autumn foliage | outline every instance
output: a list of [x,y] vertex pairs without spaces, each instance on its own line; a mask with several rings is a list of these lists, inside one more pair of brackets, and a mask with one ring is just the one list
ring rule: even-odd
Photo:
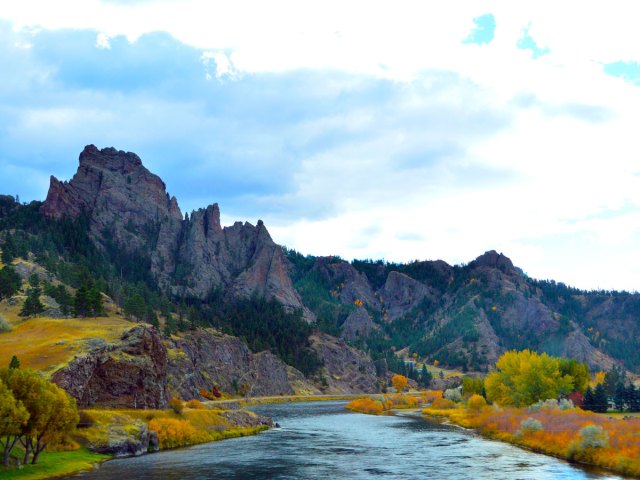
[[425,414],[445,417],[454,423],[469,428],[473,428],[492,438],[527,447],[535,451],[581,462],[593,464],[629,475],[640,475],[640,418],[622,420],[608,417],[579,409],[542,408],[536,411],[524,408],[486,406],[478,408],[465,408],[463,404],[449,408],[440,408],[434,404],[422,410]]
[[186,407],[193,409],[205,409],[205,405],[203,403],[196,399],[191,399],[193,400],[189,400],[186,404]]
[[399,394],[401,392],[407,387],[408,381],[407,377],[404,376],[399,374],[397,374],[392,377],[391,382],[393,386]]
[[387,395],[375,395],[368,397],[359,398],[348,403],[345,407],[350,410],[366,414],[379,415],[386,411],[393,409],[414,408],[418,406],[419,398],[410,395],[396,394],[391,394]]

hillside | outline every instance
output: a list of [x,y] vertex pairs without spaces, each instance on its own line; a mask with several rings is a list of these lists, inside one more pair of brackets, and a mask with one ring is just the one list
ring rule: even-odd
[[[198,398],[215,386],[232,395],[270,395],[323,392],[332,393],[374,392],[387,382],[388,372],[405,370],[404,355],[415,355],[419,360],[465,371],[485,371],[505,350],[526,348],[579,359],[597,370],[609,370],[615,363],[634,373],[640,370],[640,295],[623,292],[583,292],[555,282],[530,279],[504,255],[490,250],[466,265],[451,266],[442,261],[418,261],[402,265],[369,260],[348,262],[336,257],[303,256],[276,244],[262,221],[221,226],[218,204],[184,215],[161,179],[146,169],[137,155],[108,148],[100,150],[90,144],[80,154],[77,174],[66,183],[52,177],[46,201],[20,204],[11,196],[0,196],[0,245],[3,261],[0,282],[0,313],[8,320],[12,331],[0,333],[0,363],[19,353],[24,365],[37,368],[73,394],[82,406],[164,407],[169,397]],[[19,312],[37,288],[45,310],[20,317]]]

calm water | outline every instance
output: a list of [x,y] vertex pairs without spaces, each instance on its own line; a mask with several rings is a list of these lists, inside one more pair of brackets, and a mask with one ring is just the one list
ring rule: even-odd
[[252,409],[258,413],[270,416],[283,426],[252,437],[241,438],[133,458],[109,461],[96,470],[72,477],[76,479],[156,479],[179,480],[214,479],[372,479],[492,479],[617,479],[622,477],[586,471],[556,459],[532,453],[504,444],[486,440],[472,433],[457,428],[400,416],[379,417],[350,413],[343,409],[344,401],[259,406]]

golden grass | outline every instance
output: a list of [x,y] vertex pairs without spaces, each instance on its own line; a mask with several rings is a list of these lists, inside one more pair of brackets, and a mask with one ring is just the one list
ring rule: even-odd
[[23,368],[29,368],[49,374],[60,366],[67,363],[76,355],[86,349],[86,339],[101,338],[108,342],[112,342],[119,338],[124,331],[132,327],[131,323],[121,318],[113,317],[105,317],[85,319],[55,319],[43,317],[20,320],[10,313],[4,317],[12,324],[13,328],[11,332],[0,334],[0,365],[8,365],[13,355],[17,355]]
[[[81,424],[84,428],[77,429],[77,439],[82,443],[97,446],[102,446],[108,443],[110,435],[135,435],[143,423],[150,429],[157,432],[160,442],[161,449],[172,448],[254,434],[269,428],[265,426],[249,427],[237,427],[222,415],[223,411],[216,409],[185,409],[180,415],[171,410],[135,410],[131,409],[103,410],[94,409],[81,411]],[[256,415],[251,412],[246,412],[252,415]]]
[[[472,428],[489,437],[528,448],[538,452],[552,455],[580,463],[591,464],[627,475],[640,476],[640,419],[622,420],[605,415],[574,409],[562,411],[558,409],[543,409],[538,412],[529,412],[528,409],[484,407],[474,412],[459,404],[451,408],[442,408],[426,407],[422,413],[432,416],[444,417],[453,423],[468,428]],[[602,428],[608,434],[608,446],[600,448],[583,447],[579,432],[586,425],[595,425]],[[541,426],[540,430],[528,430],[522,427],[522,422],[528,419],[538,420]]]

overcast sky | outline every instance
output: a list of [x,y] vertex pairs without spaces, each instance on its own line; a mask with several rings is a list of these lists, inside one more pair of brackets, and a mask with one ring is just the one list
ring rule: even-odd
[[44,200],[51,174],[66,181],[76,172],[79,151],[87,144],[136,152],[150,170],[162,177],[184,212],[219,202],[224,224],[263,219],[276,242],[305,253],[403,261],[440,258],[452,264],[467,262],[489,249],[500,250],[532,277],[554,279],[583,288],[640,290],[640,31],[634,2],[512,1],[308,1],[113,0],[2,1],[0,19],[0,193],[19,195],[21,201]]

